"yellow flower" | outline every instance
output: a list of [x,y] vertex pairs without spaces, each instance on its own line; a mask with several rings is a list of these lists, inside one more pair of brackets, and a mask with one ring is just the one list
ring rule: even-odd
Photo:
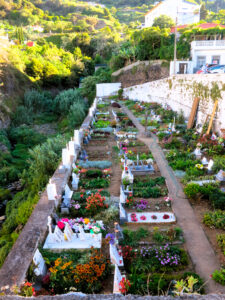
[[84,218],[84,224],[88,225],[86,224],[90,223],[90,220],[88,218]]

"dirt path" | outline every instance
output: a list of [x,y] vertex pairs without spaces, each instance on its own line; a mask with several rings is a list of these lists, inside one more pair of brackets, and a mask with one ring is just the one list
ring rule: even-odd
[[225,287],[222,286],[216,283],[210,276],[215,269],[219,269],[220,265],[208,239],[201,225],[197,219],[194,211],[184,193],[181,185],[177,179],[172,169],[170,168],[162,150],[157,142],[157,138],[152,135],[150,138],[144,137],[144,128],[132,113],[126,107],[122,107],[124,111],[133,122],[139,131],[138,138],[146,144],[150,149],[157,164],[162,174],[166,179],[169,192],[169,196],[173,199],[173,209],[179,225],[183,230],[186,244],[196,272],[207,282],[206,289],[206,293],[225,293]]

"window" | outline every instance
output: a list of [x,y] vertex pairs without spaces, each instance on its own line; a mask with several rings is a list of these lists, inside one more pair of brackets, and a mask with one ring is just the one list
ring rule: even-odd
[[220,56],[212,56],[212,64],[220,64]]
[[206,57],[204,56],[198,56],[197,59],[197,68],[199,68],[206,64]]

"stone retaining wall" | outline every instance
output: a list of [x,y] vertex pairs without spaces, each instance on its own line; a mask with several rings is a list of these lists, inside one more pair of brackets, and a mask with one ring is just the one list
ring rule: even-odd
[[[205,121],[208,113],[209,117],[212,113],[215,99],[218,98],[219,102],[217,113],[214,120],[216,130],[225,129],[225,74],[205,74],[201,75],[195,74],[188,74],[186,75],[178,75],[167,78],[130,87],[124,89],[124,96],[133,100],[138,99],[136,100],[147,102],[156,102],[161,104],[166,103],[171,106],[172,109],[179,112],[183,111],[185,118],[188,119],[191,111],[194,98],[199,96],[200,100],[199,109],[197,117],[197,123],[203,124]],[[218,97],[217,86],[220,90],[221,98]]]

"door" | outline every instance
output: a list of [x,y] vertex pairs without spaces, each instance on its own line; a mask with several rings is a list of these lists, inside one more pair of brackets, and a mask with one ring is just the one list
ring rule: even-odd
[[179,66],[179,74],[187,74],[188,64],[186,63],[180,63]]
[[206,56],[198,56],[197,59],[197,68],[199,69],[204,65],[206,64]]

